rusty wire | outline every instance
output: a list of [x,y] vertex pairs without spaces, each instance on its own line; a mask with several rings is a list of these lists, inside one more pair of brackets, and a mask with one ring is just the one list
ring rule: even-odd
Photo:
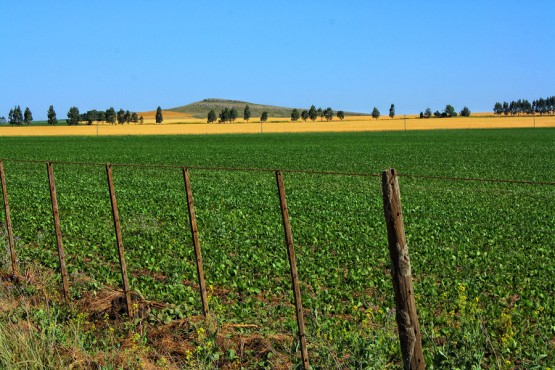
[[[329,175],[353,177],[381,177],[381,173],[365,173],[334,171],[312,170],[297,170],[293,169],[265,168],[233,167],[224,167],[196,166],[164,164],[147,163],[110,163],[111,167],[126,167],[149,168],[174,169],[183,169],[215,171],[259,172],[270,172],[281,171],[285,173],[291,173],[315,175]],[[490,183],[503,183],[533,185],[555,186],[555,181],[536,181],[516,179],[505,179],[483,178],[443,176],[422,175],[406,173],[398,173],[399,177],[422,179],[427,179],[451,181],[481,182]],[[0,161],[7,161],[21,163],[31,163],[42,164],[49,163],[61,165],[94,166],[105,166],[109,163],[94,162],[64,161],[34,160],[22,159],[0,158]]]

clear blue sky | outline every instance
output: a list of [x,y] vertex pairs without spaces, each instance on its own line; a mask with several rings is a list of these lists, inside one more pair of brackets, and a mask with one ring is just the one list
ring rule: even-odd
[[442,110],[449,103],[459,110],[465,105],[475,112],[490,111],[497,100],[530,99],[555,95],[555,0],[507,1],[278,1],[138,1],[0,0],[0,115],[6,116],[14,105],[29,106],[35,119],[43,119],[50,104],[54,105],[59,118],[64,118],[70,106],[75,105],[82,111],[112,107],[140,111],[179,106],[210,97],[215,97],[294,107],[329,106],[337,110],[368,112],[376,105],[384,115],[393,102],[399,114],[417,113],[427,108]]

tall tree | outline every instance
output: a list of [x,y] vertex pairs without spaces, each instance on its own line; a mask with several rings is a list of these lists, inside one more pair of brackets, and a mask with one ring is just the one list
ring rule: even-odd
[[457,113],[452,105],[448,104],[447,104],[444,110],[444,114],[448,117],[456,117],[457,115]]
[[469,117],[471,113],[471,112],[468,107],[464,106],[465,107],[461,110],[460,115],[464,117]]
[[47,121],[49,125],[55,125],[58,123],[55,110],[54,111],[53,105],[50,105],[50,106],[47,112]]
[[156,124],[160,124],[164,121],[163,120],[162,110],[160,106],[158,106],[156,112]]
[[68,119],[66,119],[66,123],[69,125],[78,125],[81,117],[79,111],[80,110],[76,107],[74,106],[70,108],[67,114]]
[[92,123],[96,120],[97,116],[96,111],[94,110],[88,110],[85,115],[85,119],[87,123],[87,125],[92,125]]
[[391,104],[391,105],[389,109],[389,116],[392,120],[394,118],[395,114],[395,108],[394,104]]
[[214,110],[210,110],[208,113],[207,119],[207,123],[212,123],[216,121],[217,119],[217,118],[216,114]]
[[307,110],[303,110],[301,113],[301,117],[306,123],[306,121],[309,117],[309,114]]
[[144,122],[144,118],[142,114],[139,118],[140,125],[141,124],[145,123]]
[[338,111],[337,112],[337,117],[342,121],[344,119],[345,115],[344,116],[344,111],[340,110]]
[[424,113],[424,117],[426,118],[430,118],[432,116],[432,112],[430,108],[427,108]]
[[29,108],[27,107],[26,106],[24,113],[24,117],[23,121],[28,125],[30,124],[33,119],[32,114]]
[[124,115],[125,121],[125,122],[129,124],[131,121],[131,114],[129,110],[126,110]]
[[371,114],[372,118],[377,119],[380,117],[380,111],[376,108],[378,107],[374,107],[372,112]]
[[248,122],[251,116],[251,113],[249,105],[247,104],[244,109],[243,115],[243,119]]
[[97,117],[96,121],[99,123],[106,121],[106,115],[105,111],[99,111],[97,115]]
[[298,108],[297,110],[296,108],[292,110],[291,117],[291,121],[296,121],[300,118],[300,114],[298,110]]
[[120,108],[120,109],[117,113],[117,121],[120,125],[121,124],[125,123],[125,112],[124,110]]
[[111,107],[107,109],[105,114],[106,122],[113,124],[116,122],[116,113],[114,108],[112,107]]
[[263,111],[261,115],[260,121],[262,122],[266,122],[268,118],[268,113],[265,111]]
[[21,125],[23,121],[23,115],[20,106],[15,106],[14,108],[10,110],[8,118],[11,125]]
[[323,114],[327,121],[331,121],[333,119],[333,115],[334,113],[331,107],[327,107],[323,112]]
[[321,107],[320,106],[317,110],[317,111],[318,118],[319,116],[322,121],[324,116],[324,115],[323,111]]
[[230,110],[230,122],[234,122],[235,120],[238,116],[238,112],[236,108],[234,107],[233,106]]
[[131,121],[136,124],[139,120],[138,116],[136,112],[133,112],[131,115]]
[[313,121],[315,121],[318,116],[318,113],[314,105],[312,105],[309,110],[308,113],[309,118]]
[[231,113],[230,109],[226,107],[221,111],[219,115],[220,121],[222,123],[224,123],[228,121],[231,121]]

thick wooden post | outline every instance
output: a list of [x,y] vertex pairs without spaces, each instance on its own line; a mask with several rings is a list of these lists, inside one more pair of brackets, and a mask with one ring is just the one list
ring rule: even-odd
[[301,348],[301,355],[304,369],[308,370],[310,366],[309,364],[306,340],[303,309],[299,282],[296,263],[293,238],[289,218],[282,172],[278,170],[275,172],[279,196],[283,225],[285,236],[285,240],[287,247],[294,298],[298,328],[299,334],[298,332]]
[[124,296],[125,296],[126,306],[129,317],[133,317],[133,312],[126,265],[120,223],[120,218],[117,203],[113,181],[111,165],[108,163],[106,167],[110,198],[112,210],[118,253],[122,277]]
[[8,236],[8,240],[10,251],[10,255],[12,267],[12,274],[15,279],[19,274],[17,266],[17,259],[15,251],[15,242],[14,242],[10,211],[8,197],[7,188],[3,164],[2,160],[0,160],[0,179],[2,188],[4,208],[5,212],[6,220],[6,225]]
[[202,254],[198,235],[198,231],[194,206],[192,190],[188,168],[183,168],[183,174],[186,192],[190,226],[192,237],[195,254],[198,279],[204,317],[206,318],[209,313],[208,301],[203,269]]
[[54,174],[53,170],[53,166],[51,162],[47,162],[47,168],[52,208],[55,230],[57,245],[60,266],[64,298],[66,302],[69,302],[69,280],[67,271],[66,267],[65,254],[62,237],[59,214]]
[[396,307],[396,319],[398,327],[403,361],[405,369],[425,369],[425,363],[422,350],[421,336],[414,295],[410,260],[408,247],[406,241],[398,180],[395,169],[390,169],[383,172],[382,177],[382,188],[385,220],[387,228],[390,256],[392,263],[392,274]]

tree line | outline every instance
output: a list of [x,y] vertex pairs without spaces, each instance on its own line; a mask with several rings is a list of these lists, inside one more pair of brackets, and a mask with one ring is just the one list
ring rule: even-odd
[[502,114],[506,116],[509,115],[535,114],[537,113],[541,115],[548,114],[550,115],[555,113],[555,96],[545,98],[541,98],[532,101],[532,103],[525,99],[521,99],[509,102],[505,101],[502,103],[496,102],[493,109],[494,113],[499,116]]
[[430,117],[439,118],[445,118],[456,117],[459,115],[463,117],[468,117],[472,114],[469,108],[465,106],[463,108],[460,112],[457,112],[453,106],[448,103],[442,112],[438,110],[432,113],[432,109],[428,108],[424,111],[421,111],[419,115],[420,118],[432,118]]
[[[65,120],[68,125],[76,125],[83,121],[88,125],[92,125],[93,122],[105,122],[111,124],[140,123],[141,125],[144,121],[143,115],[139,116],[136,112],[121,109],[116,112],[113,106],[104,111],[94,109],[80,114],[78,107],[72,106],[67,113],[67,119]],[[19,105],[9,110],[8,123],[12,125],[20,125],[25,124],[29,125],[33,119],[32,113],[27,106],[23,112]],[[58,124],[57,114],[52,105],[50,105],[47,112],[47,124],[54,125]],[[163,121],[162,110],[158,106],[156,114],[156,123],[160,123]],[[5,117],[0,117],[0,123],[6,123]]]
[[[309,118],[314,122],[319,116],[321,120],[332,121],[335,114],[341,121],[344,119],[344,112],[340,110],[335,113],[331,107],[325,109],[319,108],[317,109],[313,104],[308,110],[303,110],[300,112],[296,108],[292,110],[290,117],[292,121],[298,121],[300,118],[306,122]],[[223,108],[218,115],[213,109],[208,112],[207,119],[208,124],[218,121],[219,123],[234,122],[238,117],[238,110],[234,107],[230,108]],[[243,115],[243,120],[248,122],[252,115],[248,104],[244,106]],[[260,118],[260,122],[266,122],[268,118],[268,111],[263,111]]]
[[[9,110],[8,121],[11,125],[20,125],[25,124],[29,125],[33,120],[32,113],[28,107],[22,112],[21,108],[19,105]],[[3,124],[6,120],[5,117],[0,117],[0,120]]]

